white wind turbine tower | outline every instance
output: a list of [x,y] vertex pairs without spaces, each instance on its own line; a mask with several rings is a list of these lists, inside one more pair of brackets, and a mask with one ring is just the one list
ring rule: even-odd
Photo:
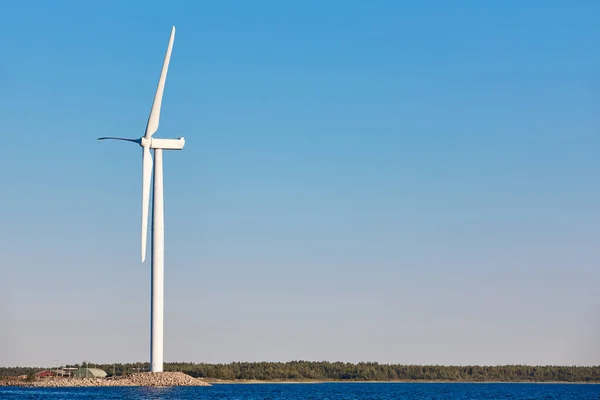
[[164,292],[164,220],[163,185],[163,173],[162,150],[180,150],[184,147],[185,141],[183,137],[171,139],[152,138],[153,134],[158,130],[162,100],[175,34],[175,27],[173,26],[155,96],[144,136],[138,139],[132,139],[112,137],[102,137],[97,140],[113,139],[138,143],[142,148],[142,215],[141,252],[142,262],[144,262],[146,253],[147,231],[150,195],[150,186],[153,163],[151,149],[154,149],[154,165],[152,231],[152,237],[151,248],[152,252],[151,295],[151,347],[150,360],[152,372],[163,372],[163,314]]

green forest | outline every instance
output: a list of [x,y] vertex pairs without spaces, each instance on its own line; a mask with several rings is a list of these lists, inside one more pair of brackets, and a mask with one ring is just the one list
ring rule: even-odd
[[[577,366],[536,366],[516,365],[494,366],[437,366],[382,364],[371,362],[351,363],[329,362],[292,361],[290,362],[255,362],[251,363],[237,362],[226,364],[186,363],[165,363],[164,367],[165,371],[180,371],[196,377],[226,380],[311,381],[414,381],[499,382],[600,382],[600,366],[589,367]],[[89,366],[103,369],[110,375],[126,375],[139,371],[149,371],[149,363],[105,364],[82,363],[68,366],[70,367]],[[43,370],[40,368],[12,367],[14,368],[0,368],[0,376],[12,376],[29,374]]]

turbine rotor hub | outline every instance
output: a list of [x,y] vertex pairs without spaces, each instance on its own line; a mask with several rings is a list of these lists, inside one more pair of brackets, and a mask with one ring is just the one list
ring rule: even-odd
[[140,146],[143,147],[151,147],[152,142],[152,138],[148,139],[144,138],[146,137],[141,137],[140,140]]

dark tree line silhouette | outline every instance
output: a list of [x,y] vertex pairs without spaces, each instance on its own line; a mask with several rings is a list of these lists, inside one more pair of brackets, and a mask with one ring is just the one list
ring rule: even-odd
[[[381,364],[373,362],[362,362],[357,364],[337,362],[290,361],[292,362],[237,362],[226,364],[215,364],[179,362],[165,363],[164,367],[165,371],[180,371],[195,377],[229,380],[258,380],[281,381],[325,380],[340,381],[396,381],[400,380],[417,381],[500,382],[600,382],[600,366],[587,367],[581,366],[538,366],[516,365],[492,366],[437,366]],[[86,365],[103,369],[110,375],[126,375],[136,372],[149,370],[149,363],[103,364],[94,364],[90,363]],[[10,376],[25,375],[44,370],[41,368],[12,367],[0,368],[0,376]],[[69,367],[80,367],[76,364]]]

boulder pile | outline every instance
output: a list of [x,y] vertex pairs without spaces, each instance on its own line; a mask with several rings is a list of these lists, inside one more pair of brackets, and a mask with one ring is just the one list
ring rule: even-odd
[[136,386],[210,386],[210,384],[200,379],[195,378],[181,372],[166,372],[154,373],[149,372],[145,373],[135,373],[126,378]]
[[156,373],[148,372],[142,373],[135,373],[131,375],[112,379],[100,378],[49,378],[32,381],[14,380],[12,381],[0,380],[0,386],[42,387],[85,387],[126,386],[211,386],[210,384],[200,379],[195,378],[181,372],[160,372]]

